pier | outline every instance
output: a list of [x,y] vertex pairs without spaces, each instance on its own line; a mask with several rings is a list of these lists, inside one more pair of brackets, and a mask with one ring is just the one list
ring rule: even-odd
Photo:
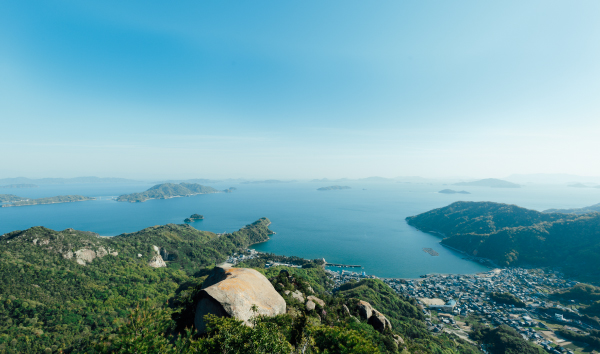
[[362,266],[360,265],[347,265],[341,264],[327,263],[326,261],[325,266],[330,266],[344,268],[362,268]]

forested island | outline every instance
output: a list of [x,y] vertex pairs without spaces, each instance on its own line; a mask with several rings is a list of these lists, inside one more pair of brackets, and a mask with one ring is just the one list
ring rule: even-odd
[[334,185],[333,186],[323,187],[317,189],[318,191],[322,191],[337,190],[351,189],[352,188],[348,186],[344,186]]
[[502,188],[518,188],[522,187],[518,184],[498,179],[493,178],[484,179],[475,181],[465,182],[454,183],[454,185],[461,186],[475,186],[479,187]]
[[[332,294],[332,283],[320,261],[264,254],[246,260],[232,268],[226,265],[214,266],[232,255],[244,252],[249,245],[267,240],[272,233],[268,228],[270,220],[263,218],[233,233],[221,235],[195,229],[187,225],[168,225],[151,227],[138,232],[107,238],[92,233],[70,229],[55,231],[40,226],[0,235],[0,351],[23,353],[87,352],[92,353],[232,353],[339,353],[342,347],[345,353],[477,353],[477,347],[452,334],[442,333],[435,336],[428,331],[425,319],[415,300],[399,295],[377,278],[343,284]],[[221,269],[233,269],[241,282],[245,273],[260,281],[252,287],[224,287],[220,289],[241,301],[254,291],[262,291],[279,298],[284,310],[277,315],[253,317],[253,326],[246,326],[236,317],[207,317],[209,326],[201,336],[191,336],[198,330],[196,312],[205,309],[201,299],[206,299],[208,288],[225,278]],[[275,262],[297,263],[300,268],[266,265]]]
[[0,188],[14,189],[27,188],[37,188],[38,186],[34,184],[11,184],[7,185],[1,185]]
[[448,194],[471,194],[470,192],[462,190],[463,191],[458,191],[450,189],[445,189],[440,191],[437,193]]
[[182,197],[203,194],[230,192],[236,189],[234,187],[224,191],[221,191],[214,188],[194,183],[182,183],[178,184],[168,183],[159,184],[152,187],[144,192],[121,195],[116,200],[120,202],[144,202],[151,199],[166,199],[176,197]]
[[562,267],[566,273],[578,279],[600,284],[600,238],[600,213],[579,215],[575,214],[545,213],[505,204],[488,202],[457,202],[448,206],[406,218],[409,224],[423,231],[432,233],[442,237],[442,244],[464,252],[471,256],[487,258],[501,266],[512,266],[525,265]]
[[199,220],[203,220],[204,218],[204,216],[199,214],[192,214],[191,216],[183,220],[187,223]]
[[0,194],[0,203],[10,203],[23,200],[26,199],[15,195],[9,194]]
[[12,195],[0,195],[0,202],[7,202],[10,204],[3,204],[2,207],[10,207],[25,206],[47,204],[65,203],[72,202],[86,201],[90,200],[94,200],[96,198],[87,197],[79,195],[68,195],[51,197],[43,198],[31,199],[19,197]]

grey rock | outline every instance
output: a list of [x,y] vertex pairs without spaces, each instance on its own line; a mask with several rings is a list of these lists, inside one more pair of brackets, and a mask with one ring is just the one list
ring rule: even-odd
[[[286,313],[286,302],[273,287],[266,277],[255,270],[243,268],[232,268],[230,264],[221,264],[214,268],[203,284],[196,307],[195,326],[200,333],[206,332],[206,324],[204,320],[204,315],[211,314],[222,317],[233,317],[242,321],[247,325],[252,325],[251,318],[256,315],[265,316],[273,316]],[[252,310],[253,305],[257,308],[255,314]]]
[[316,308],[316,304],[313,301],[309,300],[306,302],[306,306],[307,310],[312,311]]
[[322,300],[314,296],[308,296],[307,299],[312,301],[317,304],[318,304],[322,307],[325,307],[325,302]]
[[359,314],[363,319],[367,320],[372,316],[373,310],[372,306],[368,302],[360,300],[358,304],[358,310]]

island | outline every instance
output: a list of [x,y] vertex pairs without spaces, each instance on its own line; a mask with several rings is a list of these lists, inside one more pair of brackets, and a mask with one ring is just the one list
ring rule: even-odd
[[584,281],[600,283],[600,258],[597,253],[600,248],[600,213],[573,214],[557,213],[545,213],[512,205],[489,202],[456,202],[448,206],[406,218],[409,225],[442,238],[441,244],[465,254],[471,258],[493,266],[541,266],[562,267],[564,273]]
[[0,194],[0,203],[10,203],[19,201],[27,199],[15,195],[9,194]]
[[226,193],[231,193],[236,190],[238,189],[234,187],[231,187],[222,191]]
[[38,186],[34,184],[10,184],[8,185],[4,185],[0,186],[0,188],[12,188],[16,189],[21,188],[37,188]]
[[470,194],[472,193],[462,190],[463,191],[458,191],[450,189],[445,189],[440,191],[437,193],[448,194]]
[[542,211],[545,213],[554,213],[573,214],[577,214],[579,215],[600,212],[600,203],[590,206],[581,208],[561,209],[549,209]]
[[347,186],[343,186],[335,185],[333,186],[323,187],[316,189],[319,191],[340,190],[347,189],[351,189],[351,187]]
[[64,203],[84,201],[94,200],[96,198],[87,197],[79,195],[66,195],[60,196],[34,199],[30,199],[17,197],[18,199],[9,204],[3,204],[2,207],[10,207],[27,206],[34,205],[51,204]]
[[[214,188],[193,183],[181,183],[179,184],[167,183],[156,185],[145,191],[140,193],[135,193],[122,195],[116,198],[116,201],[121,202],[144,202],[153,199],[167,199],[177,197],[193,196],[194,195],[203,194],[222,193],[226,191],[221,191]],[[231,187],[229,191],[231,193]]]
[[498,179],[493,178],[484,179],[475,181],[465,182],[454,183],[454,185],[461,186],[472,186],[480,187],[503,188],[520,188],[521,186],[517,184],[510,182]]
[[191,216],[185,219],[184,220],[185,223],[188,223],[199,220],[203,220],[205,216],[197,214],[192,214]]

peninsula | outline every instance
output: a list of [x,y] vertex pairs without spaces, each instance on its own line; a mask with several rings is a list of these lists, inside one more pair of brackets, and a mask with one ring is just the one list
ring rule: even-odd
[[0,203],[10,203],[23,200],[26,199],[12,194],[0,194]]
[[0,188],[37,188],[38,186],[34,184],[10,184],[8,185],[4,185],[0,186]]
[[316,189],[319,191],[337,190],[350,189],[352,188],[348,186],[343,186],[335,185],[333,186],[323,187]]
[[470,192],[462,190],[463,191],[458,191],[450,189],[445,189],[440,191],[437,193],[448,194],[471,194]]
[[472,186],[480,187],[503,188],[520,188],[520,185],[510,182],[498,179],[493,178],[484,179],[475,181],[465,182],[454,183],[454,185],[461,186]]
[[562,267],[565,273],[584,281],[600,283],[600,259],[596,256],[600,246],[598,235],[600,231],[600,213],[594,213],[581,215],[556,213],[545,213],[512,205],[488,202],[457,202],[448,206],[406,218],[408,224],[421,230],[443,237],[441,244],[463,252],[468,255],[488,259],[501,266],[514,266],[525,265]]
[[188,223],[191,222],[199,220],[203,220],[205,216],[197,214],[193,214],[188,218],[184,219],[184,222]]
[[[182,197],[203,194],[220,193],[224,192],[211,187],[193,183],[181,183],[179,184],[165,183],[163,184],[159,184],[152,187],[144,192],[121,195],[116,200],[120,202],[144,202],[151,199],[167,199],[177,197]],[[227,192],[231,192],[230,188]]]
[[[53,204],[94,200],[95,198],[88,197],[77,195],[68,195],[51,197],[34,199],[29,199],[8,195],[19,199],[14,199],[10,204],[3,204],[2,207],[10,207],[25,206],[47,204]],[[0,195],[1,196],[5,196],[7,195]],[[2,199],[0,196],[0,201]]]

